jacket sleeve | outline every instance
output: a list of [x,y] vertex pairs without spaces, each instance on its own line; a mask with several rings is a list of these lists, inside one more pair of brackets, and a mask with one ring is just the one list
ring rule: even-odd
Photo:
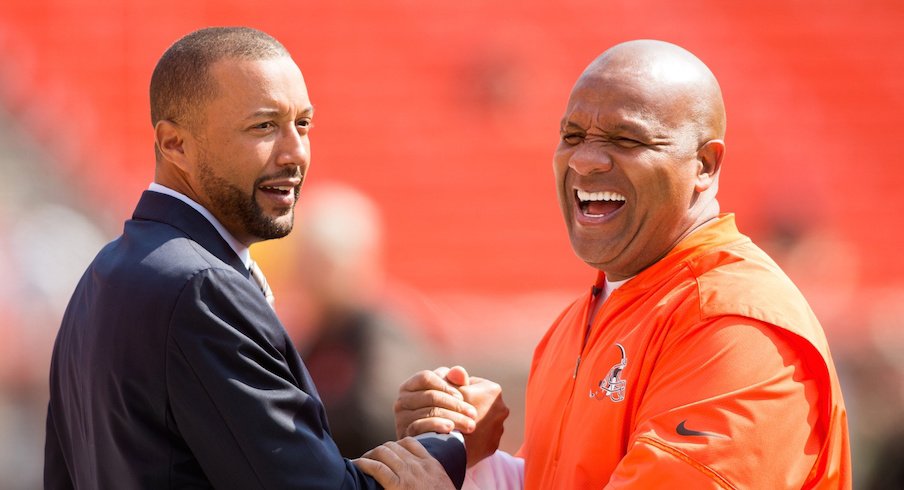
[[377,483],[341,456],[329,434],[323,409],[310,381],[278,319],[251,283],[233,271],[212,269],[200,272],[186,285],[177,303],[171,320],[167,352],[167,386],[170,403],[168,418],[199,462],[205,474],[216,488],[250,489],[255,488],[365,489],[380,488]]
[[60,490],[73,489],[74,485],[65,460],[54,419],[54,414],[51,406],[48,406],[45,437],[44,468],[44,489]]
[[742,317],[725,317],[696,324],[670,341],[657,360],[636,419],[627,452],[617,467],[606,488],[673,488],[677,485],[690,488],[801,488],[808,477],[826,434],[825,418],[821,413],[821,391],[827,381],[821,378],[823,361],[812,345],[791,333],[771,325]]

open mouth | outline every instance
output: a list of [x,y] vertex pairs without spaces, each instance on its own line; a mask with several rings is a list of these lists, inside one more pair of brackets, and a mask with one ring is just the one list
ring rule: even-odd
[[590,218],[600,218],[612,213],[623,207],[627,198],[623,195],[612,191],[590,192],[579,189],[575,189],[575,196],[580,209],[583,215]]
[[266,206],[274,206],[281,209],[289,209],[294,206],[296,199],[296,191],[300,184],[292,181],[282,181],[278,182],[271,182],[267,184],[260,184],[257,189],[259,194],[266,200],[260,204]]
[[269,186],[263,185],[259,186],[259,190],[266,193],[271,194],[278,196],[287,196],[291,194],[294,190],[294,186],[290,185]]

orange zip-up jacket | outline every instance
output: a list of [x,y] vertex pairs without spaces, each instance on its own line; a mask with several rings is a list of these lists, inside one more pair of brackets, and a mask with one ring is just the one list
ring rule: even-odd
[[592,292],[579,299],[559,317],[536,348],[527,389],[525,441],[518,455],[525,458],[525,489],[656,488],[727,488],[750,489],[816,488],[851,488],[851,469],[846,414],[838,381],[823,330],[799,291],[771,259],[736,229],[733,215],[728,214],[689,235],[665,257],[615,290],[589,323],[588,312],[605,279],[601,273]]

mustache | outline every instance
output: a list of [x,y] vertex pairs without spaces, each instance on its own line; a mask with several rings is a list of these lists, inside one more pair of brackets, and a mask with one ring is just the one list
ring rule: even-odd
[[292,168],[287,168],[275,173],[259,177],[255,182],[255,187],[257,187],[266,181],[285,179],[297,179],[304,180],[304,175],[301,171],[301,167],[296,167]]

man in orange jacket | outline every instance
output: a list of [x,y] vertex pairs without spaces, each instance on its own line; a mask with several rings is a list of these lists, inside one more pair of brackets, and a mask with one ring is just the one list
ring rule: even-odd
[[[612,47],[591,63],[574,85],[560,128],[561,139],[554,158],[558,196],[573,248],[579,257],[599,271],[592,288],[563,312],[536,347],[527,389],[525,439],[516,457],[499,451],[470,467],[464,488],[850,488],[851,474],[846,414],[837,377],[822,328],[798,290],[771,259],[736,229],[733,214],[721,214],[716,196],[724,150],[725,113],[720,88],[713,74],[698,58],[678,46],[658,41],[633,41]],[[400,434],[451,430],[451,423],[464,432],[467,445],[483,454],[499,437],[482,429],[481,418],[464,417],[459,394],[483,415],[494,400],[480,397],[463,368],[419,372],[402,386],[395,410]]]

